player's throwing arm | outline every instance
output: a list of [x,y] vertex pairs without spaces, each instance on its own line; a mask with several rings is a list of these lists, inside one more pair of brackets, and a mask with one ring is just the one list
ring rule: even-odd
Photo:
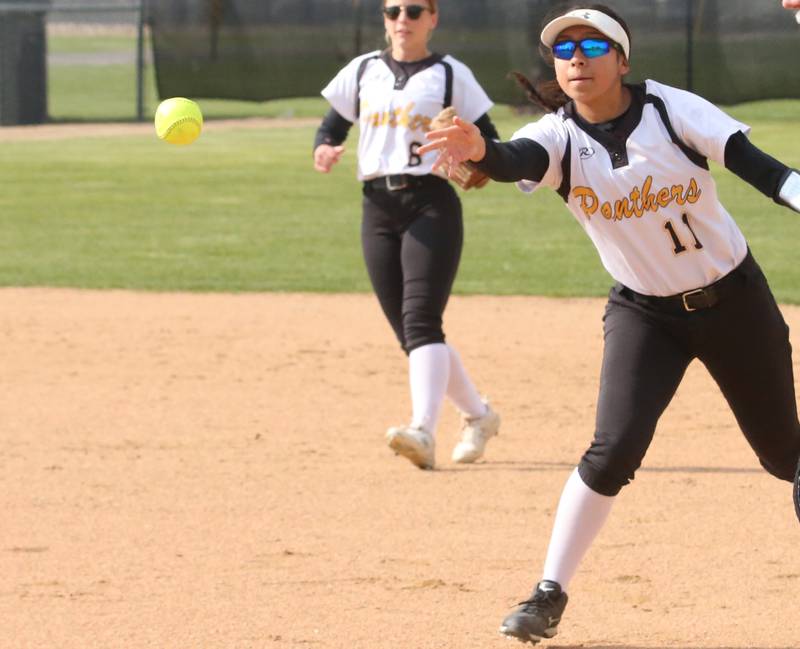
[[479,130],[475,125],[456,116],[453,126],[443,129],[430,131],[425,136],[429,143],[419,147],[420,156],[432,151],[438,151],[439,155],[432,168],[444,170],[449,176],[453,175],[458,164],[467,161],[478,162],[484,157],[486,148],[484,140]]
[[555,82],[532,83],[516,75],[532,101],[547,111],[540,119],[519,129],[507,143],[483,138],[466,124],[432,131],[422,151],[438,151],[436,164],[451,171],[453,165],[468,159],[495,181],[512,182],[530,196],[545,187],[554,190],[596,247],[606,270],[614,279],[603,319],[603,354],[594,437],[563,488],[541,576],[530,597],[502,621],[501,633],[531,643],[556,636],[581,560],[600,531],[619,492],[631,482],[643,462],[661,416],[672,399],[691,361],[700,360],[720,387],[759,463],[774,477],[793,484],[794,510],[800,518],[800,435],[788,327],[741,229],[720,201],[709,162],[716,162],[777,203],[800,211],[800,173],[758,149],[748,137],[751,128],[695,94],[648,79],[634,85],[623,80],[630,71],[631,35],[625,20],[609,7],[595,4],[563,13],[543,26],[540,39],[555,72]]

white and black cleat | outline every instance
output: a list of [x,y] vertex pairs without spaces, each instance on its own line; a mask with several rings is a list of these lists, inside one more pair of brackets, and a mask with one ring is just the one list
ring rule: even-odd
[[535,645],[543,639],[548,639],[557,635],[557,628],[566,605],[568,599],[567,594],[562,591],[560,585],[552,581],[544,580],[537,585],[529,599],[521,603],[517,609],[505,618],[500,628],[500,633],[507,637],[516,639],[524,643],[529,642]]

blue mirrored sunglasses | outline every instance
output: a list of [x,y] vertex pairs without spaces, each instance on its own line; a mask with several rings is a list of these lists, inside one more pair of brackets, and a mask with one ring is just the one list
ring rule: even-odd
[[616,44],[606,39],[598,38],[586,38],[579,41],[571,40],[559,41],[553,45],[552,50],[554,57],[563,60],[570,60],[574,55],[578,46],[586,58],[596,58],[607,54]]

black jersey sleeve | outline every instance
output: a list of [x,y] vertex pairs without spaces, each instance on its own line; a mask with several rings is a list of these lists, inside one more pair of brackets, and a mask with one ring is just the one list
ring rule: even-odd
[[549,166],[549,154],[540,144],[530,139],[522,138],[506,142],[497,142],[484,136],[486,147],[486,154],[483,159],[476,163],[477,167],[495,181],[504,182],[515,182],[523,179],[538,182],[542,180]]
[[500,137],[496,128],[489,116],[488,113],[485,113],[474,122],[479,129],[482,135],[486,138],[499,141]]
[[728,138],[725,149],[725,167],[763,193],[777,202],[784,204],[779,199],[779,194],[782,186],[792,170],[784,164],[770,156],[751,143],[743,132],[739,131]]
[[337,146],[345,141],[353,123],[341,116],[335,109],[331,108],[324,118],[316,133],[314,141],[313,150],[322,144],[328,144],[333,146]]

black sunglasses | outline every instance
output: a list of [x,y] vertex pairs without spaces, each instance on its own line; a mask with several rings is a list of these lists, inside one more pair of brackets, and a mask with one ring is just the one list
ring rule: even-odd
[[570,60],[574,55],[578,47],[587,58],[596,58],[609,53],[612,48],[617,49],[622,49],[617,44],[609,40],[601,38],[592,37],[582,39],[578,41],[572,40],[567,40],[556,42],[552,47],[552,51],[555,58],[566,60]]
[[427,7],[420,5],[393,5],[395,6],[383,7],[383,13],[388,19],[393,21],[398,19],[402,10],[405,10],[407,18],[411,20],[416,20],[420,18],[423,12],[430,9]]

